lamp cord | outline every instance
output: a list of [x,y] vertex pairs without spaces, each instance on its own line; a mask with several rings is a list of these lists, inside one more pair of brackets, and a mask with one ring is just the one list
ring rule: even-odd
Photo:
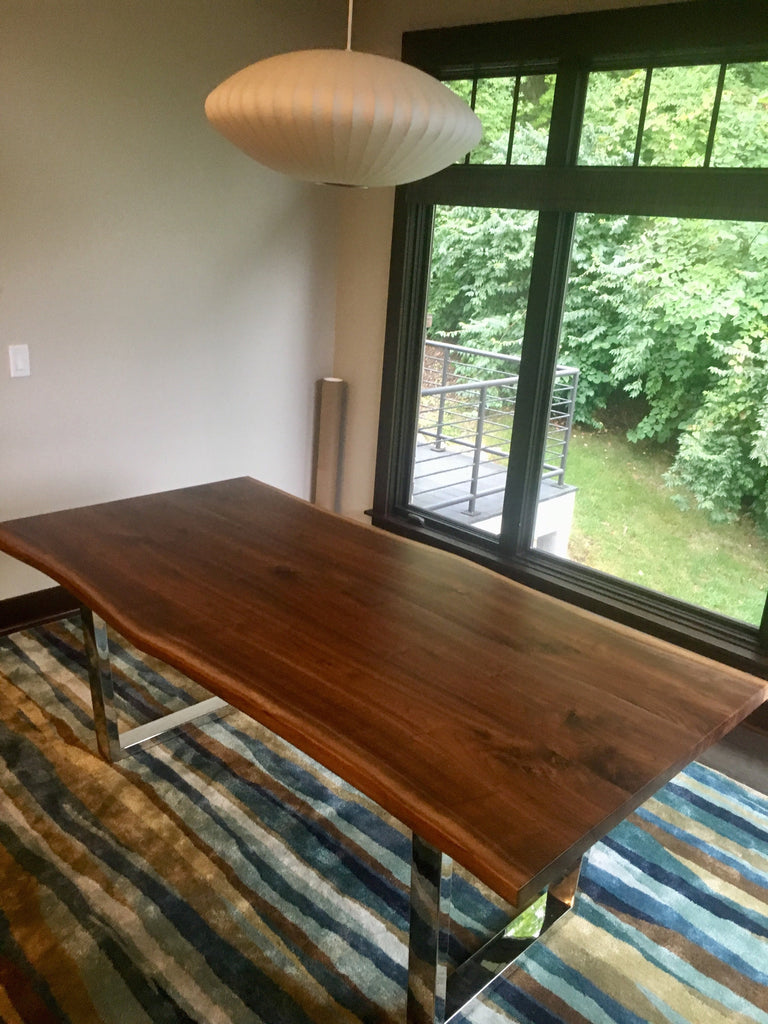
[[351,50],[352,27],[353,9],[353,0],[349,0],[348,9],[347,43],[346,49]]

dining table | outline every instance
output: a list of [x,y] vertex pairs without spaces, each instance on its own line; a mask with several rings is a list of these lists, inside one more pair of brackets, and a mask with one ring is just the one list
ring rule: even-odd
[[[768,682],[520,584],[466,558],[330,512],[253,478],[242,477],[19,518],[0,524],[0,550],[40,570],[66,588],[81,605],[98,747],[112,761],[203,714],[231,705],[278,734],[351,784],[404,824],[413,834],[407,1024],[444,1024],[520,952],[506,931],[463,965],[448,971],[451,865],[455,861],[520,912],[548,891],[547,924],[568,910],[556,893],[592,845],[768,698]],[[211,694],[204,702],[120,732],[110,672],[107,626],[203,686]]]

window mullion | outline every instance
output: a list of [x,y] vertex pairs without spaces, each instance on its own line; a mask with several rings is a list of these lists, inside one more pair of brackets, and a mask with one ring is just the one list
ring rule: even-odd
[[541,213],[535,247],[512,437],[510,447],[506,489],[499,543],[503,550],[512,554],[530,549],[534,530],[540,482],[541,460],[546,438],[551,387],[557,357],[561,312],[567,283],[574,218],[573,214]]
[[[502,550],[511,553],[527,550],[532,542],[538,499],[542,458],[546,440],[551,388],[557,357],[562,310],[568,276],[575,215],[569,212],[541,212],[534,251],[513,429],[510,447],[506,489],[499,543]],[[575,65],[559,68],[553,106],[547,160],[547,166],[570,166],[576,164],[588,77],[587,71]]]
[[638,167],[639,166],[649,98],[653,71],[653,67],[647,67],[646,73],[636,138],[635,148],[632,167]]
[[[473,112],[476,109],[478,84],[479,80],[478,75],[473,75],[471,93],[469,104]],[[471,162],[471,151],[466,153],[463,163],[468,166]]]
[[588,81],[588,70],[575,64],[558,67],[550,126],[550,134],[546,162],[546,166],[573,166],[577,163]]
[[415,438],[412,426],[417,421],[420,384],[420,347],[423,343],[434,210],[433,206],[409,203],[403,192],[399,192],[396,203],[393,245],[387,314],[387,341],[385,345],[377,461],[374,485],[374,504],[379,511],[390,514],[394,507],[407,505],[411,482],[410,472],[413,462]]
[[511,161],[518,110],[521,79],[519,73],[515,78],[512,109],[510,119],[510,126],[506,158],[506,165],[510,165]]
[[758,633],[758,643],[762,650],[768,651],[768,594],[766,600]]
[[716,132],[725,79],[727,68],[727,64],[723,63],[720,68],[714,101],[705,153],[704,163],[704,167],[709,168],[713,151]]

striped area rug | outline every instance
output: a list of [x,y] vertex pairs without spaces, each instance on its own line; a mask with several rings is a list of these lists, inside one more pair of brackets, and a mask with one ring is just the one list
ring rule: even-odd
[[[404,1021],[410,836],[405,829],[338,778],[235,711],[181,731],[112,767],[96,755],[79,625],[70,621],[0,639],[0,1017],[9,1024],[157,1024],[393,1024]],[[694,764],[592,850],[582,872],[574,913],[566,916],[462,1017],[461,1024],[613,1024],[617,1022],[768,1022],[768,799]],[[115,638],[113,660],[124,728],[202,696],[191,682]],[[453,956],[462,957],[505,922],[508,909],[467,874],[455,881]]]

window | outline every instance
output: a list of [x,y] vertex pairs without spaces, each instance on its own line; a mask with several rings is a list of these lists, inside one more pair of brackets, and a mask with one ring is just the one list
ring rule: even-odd
[[768,667],[768,38],[768,7],[752,0],[694,0],[688,3],[409,34],[404,40],[404,58],[443,79],[474,106],[484,124],[483,139],[465,161],[397,191],[373,522],[465,555],[535,587],[721,659],[764,673]]

